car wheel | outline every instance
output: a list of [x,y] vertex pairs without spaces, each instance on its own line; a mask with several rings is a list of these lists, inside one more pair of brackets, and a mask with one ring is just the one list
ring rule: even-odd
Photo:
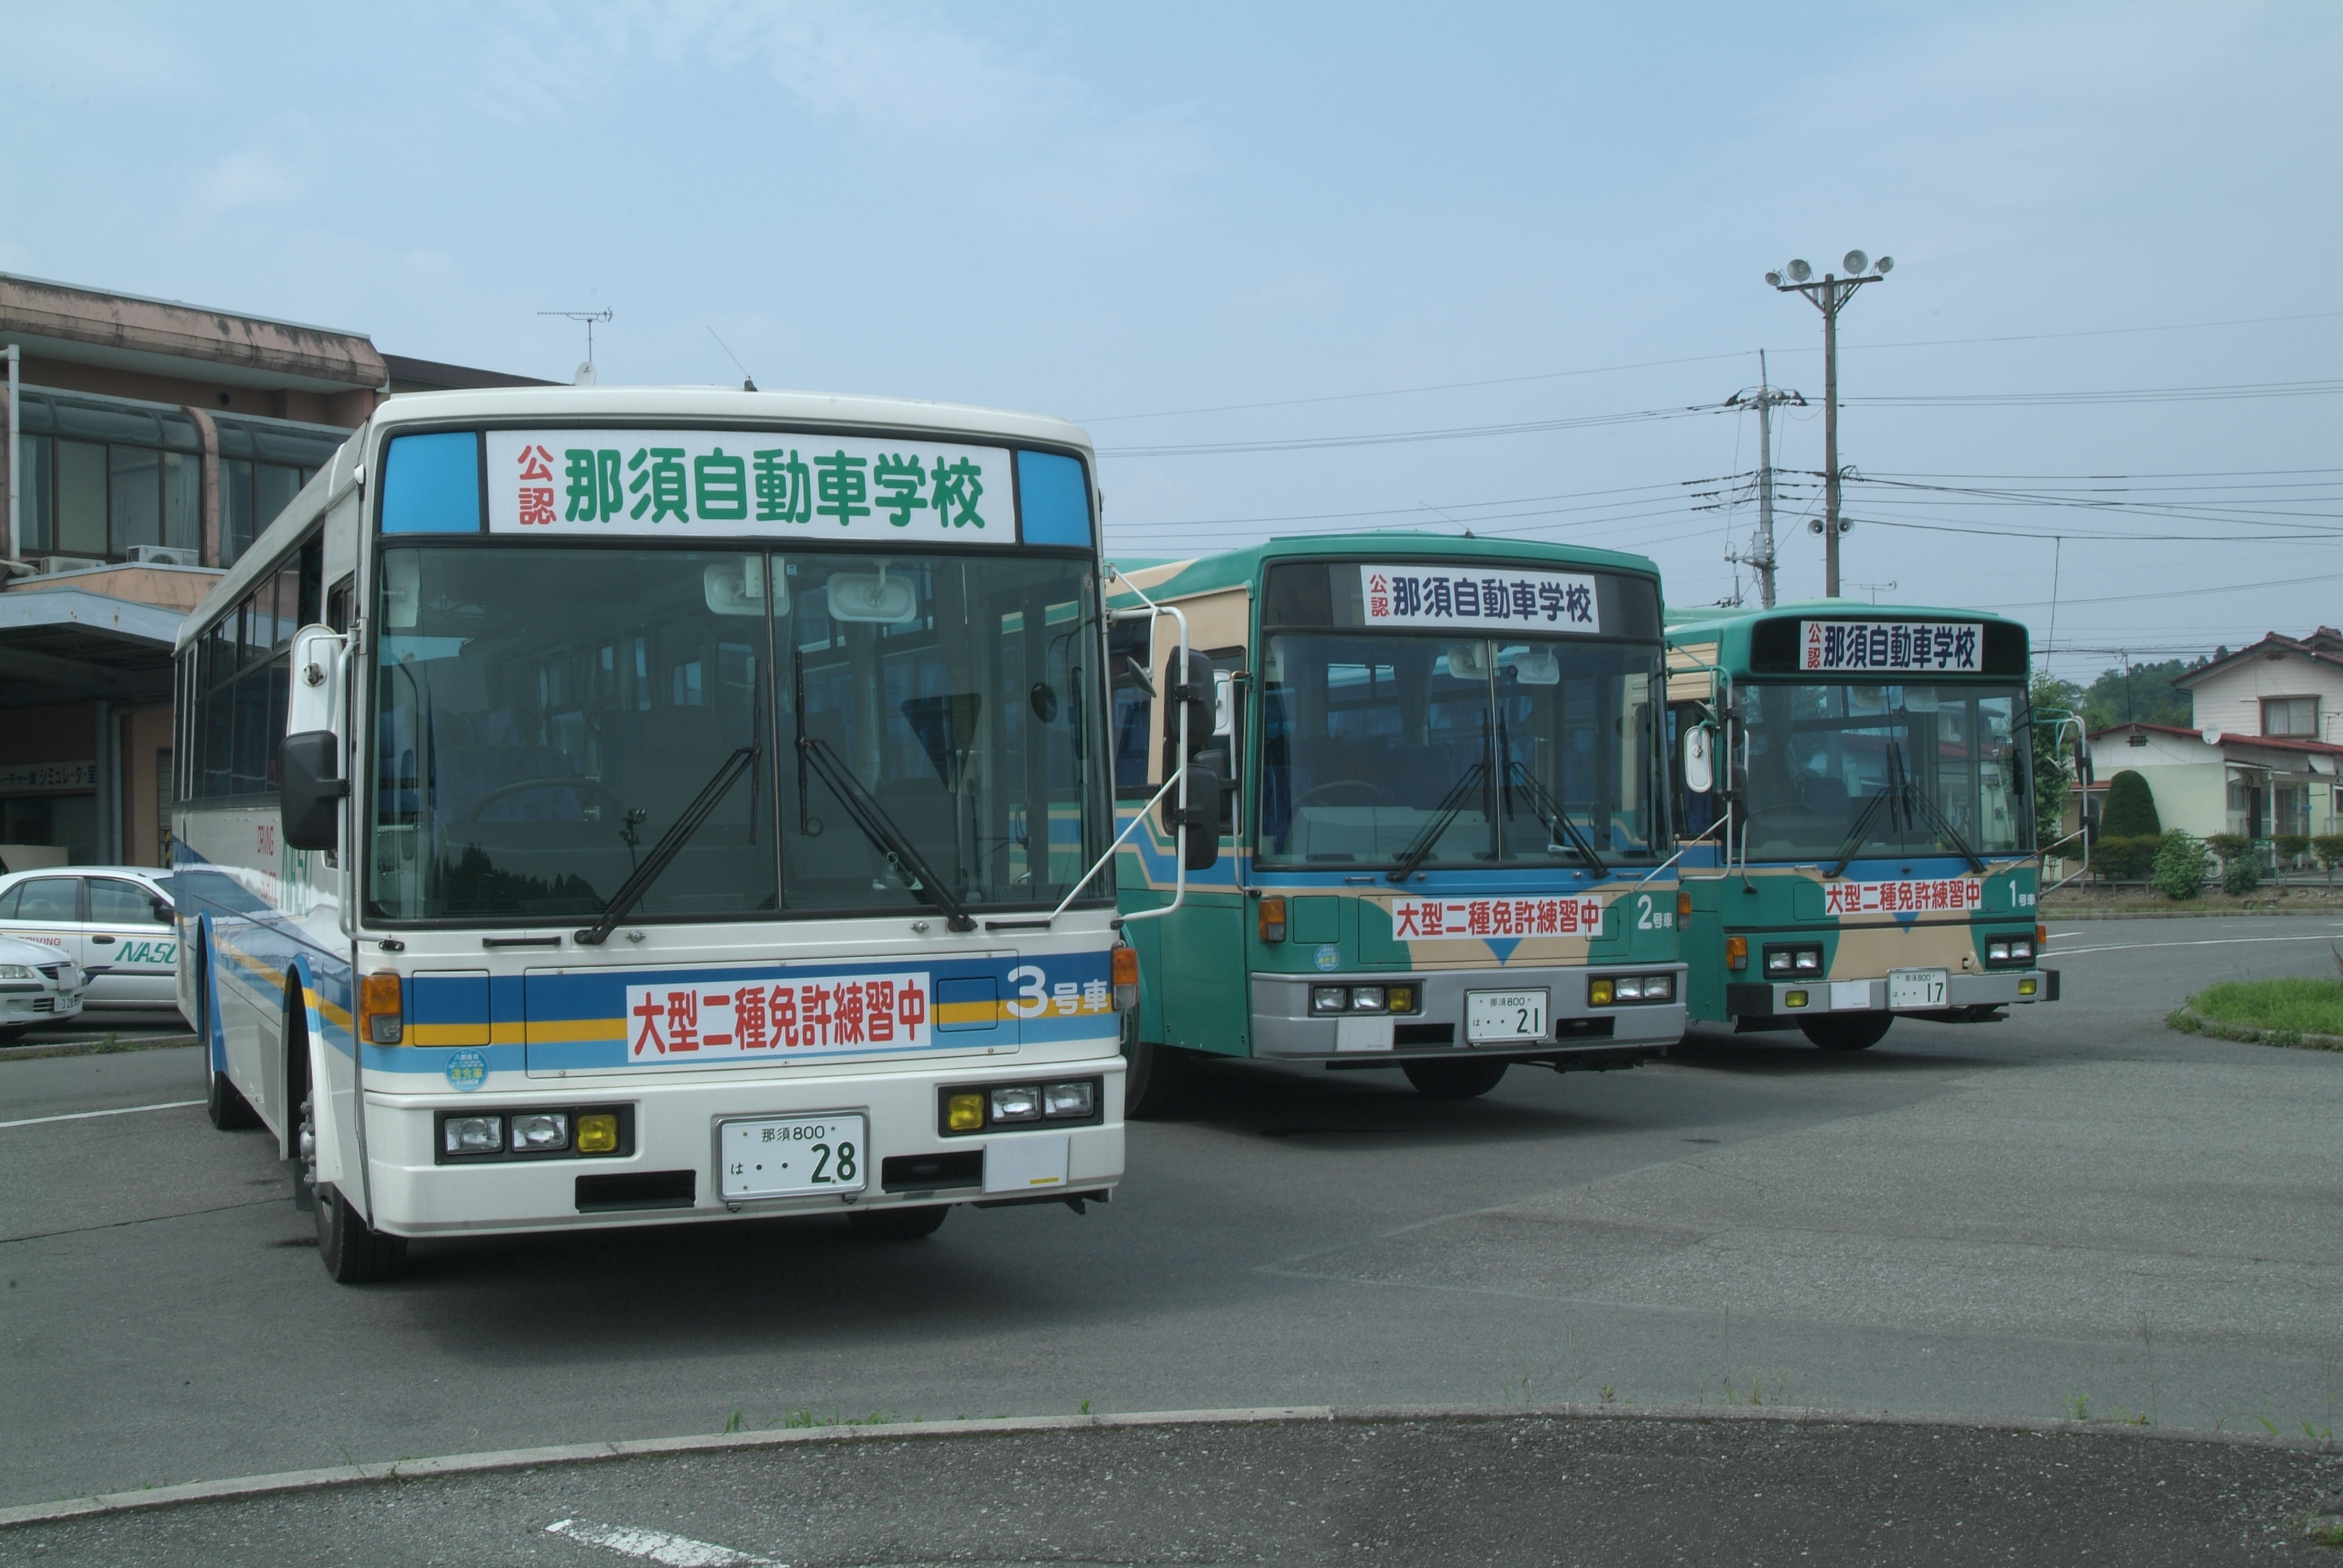
[[1888,1032],[1894,1015],[1884,1011],[1802,1020],[1798,1027],[1816,1048],[1830,1050],[1860,1050],[1875,1045]]
[[1403,1070],[1413,1087],[1425,1098],[1439,1100],[1462,1100],[1478,1097],[1493,1089],[1503,1077],[1509,1064],[1503,1060],[1471,1060],[1410,1061],[1403,1064]]
[[342,1284],[366,1283],[389,1278],[404,1265],[406,1240],[374,1230],[353,1209],[337,1187],[322,1186],[315,1191],[317,1235],[319,1254],[331,1278]]
[[858,1238],[872,1241],[904,1241],[928,1237],[940,1229],[949,1211],[949,1205],[927,1205],[913,1207],[894,1207],[850,1212],[847,1219],[853,1232]]

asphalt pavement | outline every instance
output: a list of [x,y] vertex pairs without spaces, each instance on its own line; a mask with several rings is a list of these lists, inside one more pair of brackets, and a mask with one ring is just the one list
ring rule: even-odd
[[1482,1101],[1426,1102],[1393,1073],[1301,1074],[1234,1065],[1206,1071],[1182,1116],[1131,1129],[1127,1184],[1107,1208],[959,1211],[932,1240],[873,1247],[825,1219],[418,1244],[402,1281],[353,1291],[326,1280],[267,1137],[211,1131],[198,1100],[203,1061],[192,1049],[1,1063],[0,1128],[1,1503],[411,1455],[697,1432],[890,1412],[906,1419],[1285,1405],[1790,1406],[1999,1420],[2075,1415],[2222,1433],[2328,1432],[2343,1402],[2343,1057],[2174,1035],[2160,1021],[2187,991],[2232,974],[2332,974],[2343,921],[2301,917],[2051,923],[2066,999],[1986,1026],[1901,1023],[1870,1052],[1822,1054],[1795,1036],[1697,1032],[1664,1064],[1601,1076],[1517,1070]]

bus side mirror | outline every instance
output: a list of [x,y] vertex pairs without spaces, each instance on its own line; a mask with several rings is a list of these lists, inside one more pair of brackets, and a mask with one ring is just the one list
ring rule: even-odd
[[1175,749],[1181,737],[1181,716],[1183,707],[1188,716],[1188,744],[1191,753],[1209,746],[1214,732],[1215,673],[1208,656],[1193,650],[1187,652],[1184,670],[1176,648],[1168,660],[1171,671],[1166,695],[1164,739]]
[[1684,741],[1683,777],[1685,789],[1694,794],[1708,794],[1715,786],[1715,773],[1714,749],[1715,732],[1710,725],[1695,724],[1685,730]]
[[1184,812],[1174,812],[1175,819],[1185,829],[1182,841],[1183,863],[1187,870],[1197,871],[1212,869],[1218,862],[1223,803],[1222,779],[1214,764],[1220,759],[1215,753],[1191,760],[1188,785],[1190,805]]
[[340,738],[330,731],[314,731],[287,736],[281,749],[281,808],[284,842],[290,848],[305,850],[332,850],[338,848],[338,802],[349,794],[348,781],[339,776]]
[[287,733],[280,753],[281,804],[284,842],[290,848],[311,851],[338,849],[338,801],[349,794],[349,784],[342,775],[345,636],[321,625],[311,625],[296,633],[290,655],[292,683],[287,705]]

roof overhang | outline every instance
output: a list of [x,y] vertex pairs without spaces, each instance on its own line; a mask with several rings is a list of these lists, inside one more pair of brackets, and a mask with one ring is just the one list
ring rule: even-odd
[[261,388],[338,392],[387,386],[388,368],[366,336],[0,274],[0,339],[16,343],[27,357],[183,378],[197,367],[204,380]]
[[0,594],[0,708],[21,708],[93,699],[136,702],[168,700],[172,687],[171,652],[183,616],[179,611],[76,589]]

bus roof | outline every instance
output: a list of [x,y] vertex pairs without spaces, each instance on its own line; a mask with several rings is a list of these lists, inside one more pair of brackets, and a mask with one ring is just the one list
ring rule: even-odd
[[1088,448],[1091,439],[1082,427],[1053,417],[917,399],[793,391],[749,391],[707,387],[605,387],[598,386],[479,389],[397,394],[377,408],[370,422],[379,428],[422,422],[649,419],[673,423],[696,419],[869,428],[875,430],[940,430]]
[[1190,596],[1252,584],[1269,562],[1309,558],[1501,560],[1519,565],[1605,569],[1658,578],[1658,568],[1650,558],[1624,552],[1528,540],[1487,539],[1421,530],[1394,529],[1274,538],[1260,545],[1181,560],[1163,561],[1107,556],[1155,598]]

